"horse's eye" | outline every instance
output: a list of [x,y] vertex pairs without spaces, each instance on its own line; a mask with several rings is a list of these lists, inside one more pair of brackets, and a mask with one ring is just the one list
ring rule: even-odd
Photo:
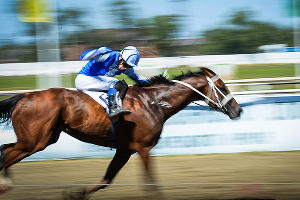
[[219,89],[225,94],[227,93],[226,88],[224,86]]

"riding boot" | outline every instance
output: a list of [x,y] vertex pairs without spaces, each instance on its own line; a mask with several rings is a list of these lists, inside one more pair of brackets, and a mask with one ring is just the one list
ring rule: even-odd
[[108,98],[109,115],[110,118],[113,118],[119,115],[130,114],[131,112],[132,111],[122,109],[118,104],[116,100],[116,96],[114,95],[109,95]]

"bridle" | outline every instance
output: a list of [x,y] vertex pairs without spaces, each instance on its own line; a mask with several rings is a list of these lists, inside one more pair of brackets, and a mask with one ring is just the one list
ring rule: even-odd
[[[203,101],[207,103],[211,103],[221,110],[223,112],[227,112],[227,108],[225,107],[226,105],[233,97],[230,93],[226,95],[215,85],[215,82],[219,80],[220,79],[218,75],[216,75],[212,77],[205,76],[208,82],[209,88],[210,88],[206,96],[205,94],[204,94],[189,84],[182,81],[176,80],[172,80],[172,82],[178,83],[189,88],[194,91],[206,99]],[[213,92],[216,98],[216,101],[215,101],[211,99],[211,95]],[[220,96],[224,97],[223,98],[222,101],[220,100]]]

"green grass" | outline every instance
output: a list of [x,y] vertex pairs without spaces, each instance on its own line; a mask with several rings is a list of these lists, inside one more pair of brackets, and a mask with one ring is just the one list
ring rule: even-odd
[[1,77],[0,80],[0,90],[6,90],[4,91],[11,90],[28,90],[35,89],[36,87],[36,77],[34,76],[15,76],[11,77]]
[[[287,77],[291,77],[295,76],[295,64],[261,64],[259,65],[238,65],[236,69],[235,75],[236,79],[247,79],[266,78]],[[245,87],[241,87],[237,90],[241,91],[250,90],[257,89],[255,90],[271,89],[275,90],[286,89],[294,89],[296,85],[277,85],[275,86],[263,86],[252,88]]]
[[3,99],[7,99],[13,96],[14,95],[0,95],[0,101],[5,100]]
[[236,79],[245,79],[264,78],[283,77],[287,77],[294,76],[295,67],[294,64],[264,64],[262,65],[238,65],[236,71]]
[[[38,89],[38,76],[12,76],[6,77],[6,76],[0,78],[0,89],[1,91],[16,90],[27,90]],[[62,85],[62,87],[75,87],[75,79],[77,75],[78,74],[69,74],[65,75],[61,75]]]
[[75,88],[75,79],[77,75],[78,74],[63,74],[65,75],[61,75],[62,85],[62,87],[69,88]]

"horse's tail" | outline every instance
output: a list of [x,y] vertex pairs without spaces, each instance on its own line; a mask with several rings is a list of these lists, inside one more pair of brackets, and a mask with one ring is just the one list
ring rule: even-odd
[[15,107],[19,100],[20,100],[26,95],[24,94],[19,94],[7,99],[0,101],[0,123],[5,123],[9,124],[11,121],[12,114]]

